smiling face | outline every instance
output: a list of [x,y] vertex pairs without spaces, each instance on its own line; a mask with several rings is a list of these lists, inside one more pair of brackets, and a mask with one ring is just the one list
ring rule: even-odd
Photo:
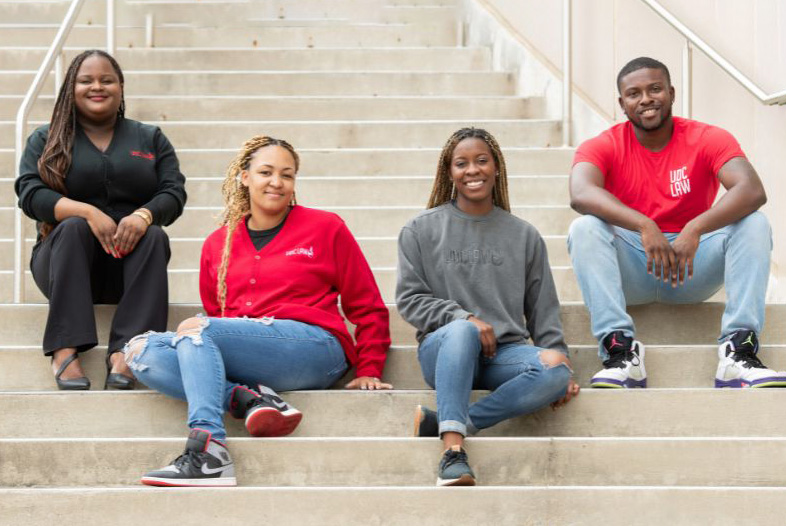
[[450,175],[457,192],[457,204],[460,209],[469,213],[488,213],[493,207],[493,191],[496,180],[497,167],[491,149],[486,142],[478,138],[468,138],[459,142],[456,146],[451,157],[450,166]]
[[74,91],[77,114],[80,120],[92,123],[103,123],[115,119],[121,104],[123,87],[119,77],[112,65],[106,58],[99,55],[93,55],[86,58],[80,66],[76,74]]
[[671,121],[674,98],[674,91],[665,72],[661,69],[643,68],[634,71],[621,78],[619,87],[620,93],[619,102],[623,111],[630,121],[637,128],[646,132],[658,130]]
[[293,199],[295,189],[296,163],[294,158],[290,152],[282,146],[270,145],[258,149],[252,156],[248,167],[241,172],[241,183],[249,189],[252,218],[259,228],[271,228],[280,222]]

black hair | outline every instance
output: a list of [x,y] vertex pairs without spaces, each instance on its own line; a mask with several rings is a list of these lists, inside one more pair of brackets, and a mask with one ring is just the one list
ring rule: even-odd
[[641,69],[658,69],[664,72],[669,86],[671,85],[670,73],[666,65],[655,59],[648,57],[638,57],[625,64],[618,74],[617,79],[617,87],[621,95],[621,82],[624,77],[631,73]]

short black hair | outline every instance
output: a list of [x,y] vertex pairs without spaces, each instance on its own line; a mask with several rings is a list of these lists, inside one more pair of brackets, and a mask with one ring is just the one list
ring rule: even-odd
[[648,57],[638,57],[628,62],[620,71],[617,77],[617,87],[621,95],[621,82],[624,77],[631,73],[640,69],[658,69],[664,72],[669,85],[671,85],[670,73],[665,64],[655,59]]

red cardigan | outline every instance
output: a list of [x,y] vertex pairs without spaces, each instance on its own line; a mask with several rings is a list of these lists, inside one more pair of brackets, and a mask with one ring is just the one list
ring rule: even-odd
[[[390,343],[388,311],[382,299],[371,270],[356,241],[340,217],[332,213],[296,206],[290,212],[282,229],[265,247],[257,251],[252,242],[244,220],[240,221],[234,233],[227,277],[227,292],[225,317],[271,317],[294,320],[318,326],[333,334],[341,343],[350,364],[357,367],[356,375],[381,377]],[[202,249],[200,275],[200,295],[207,314],[214,317],[221,316],[217,295],[217,276],[226,234],[226,227],[221,227],[207,238]],[[349,321],[356,325],[354,343],[337,308],[340,294],[342,309]]]

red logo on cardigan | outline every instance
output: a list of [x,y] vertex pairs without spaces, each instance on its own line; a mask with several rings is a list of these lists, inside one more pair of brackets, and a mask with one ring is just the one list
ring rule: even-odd
[[155,157],[153,153],[149,153],[135,150],[132,150],[130,153],[132,157],[137,157],[145,159],[151,161],[155,160]]

